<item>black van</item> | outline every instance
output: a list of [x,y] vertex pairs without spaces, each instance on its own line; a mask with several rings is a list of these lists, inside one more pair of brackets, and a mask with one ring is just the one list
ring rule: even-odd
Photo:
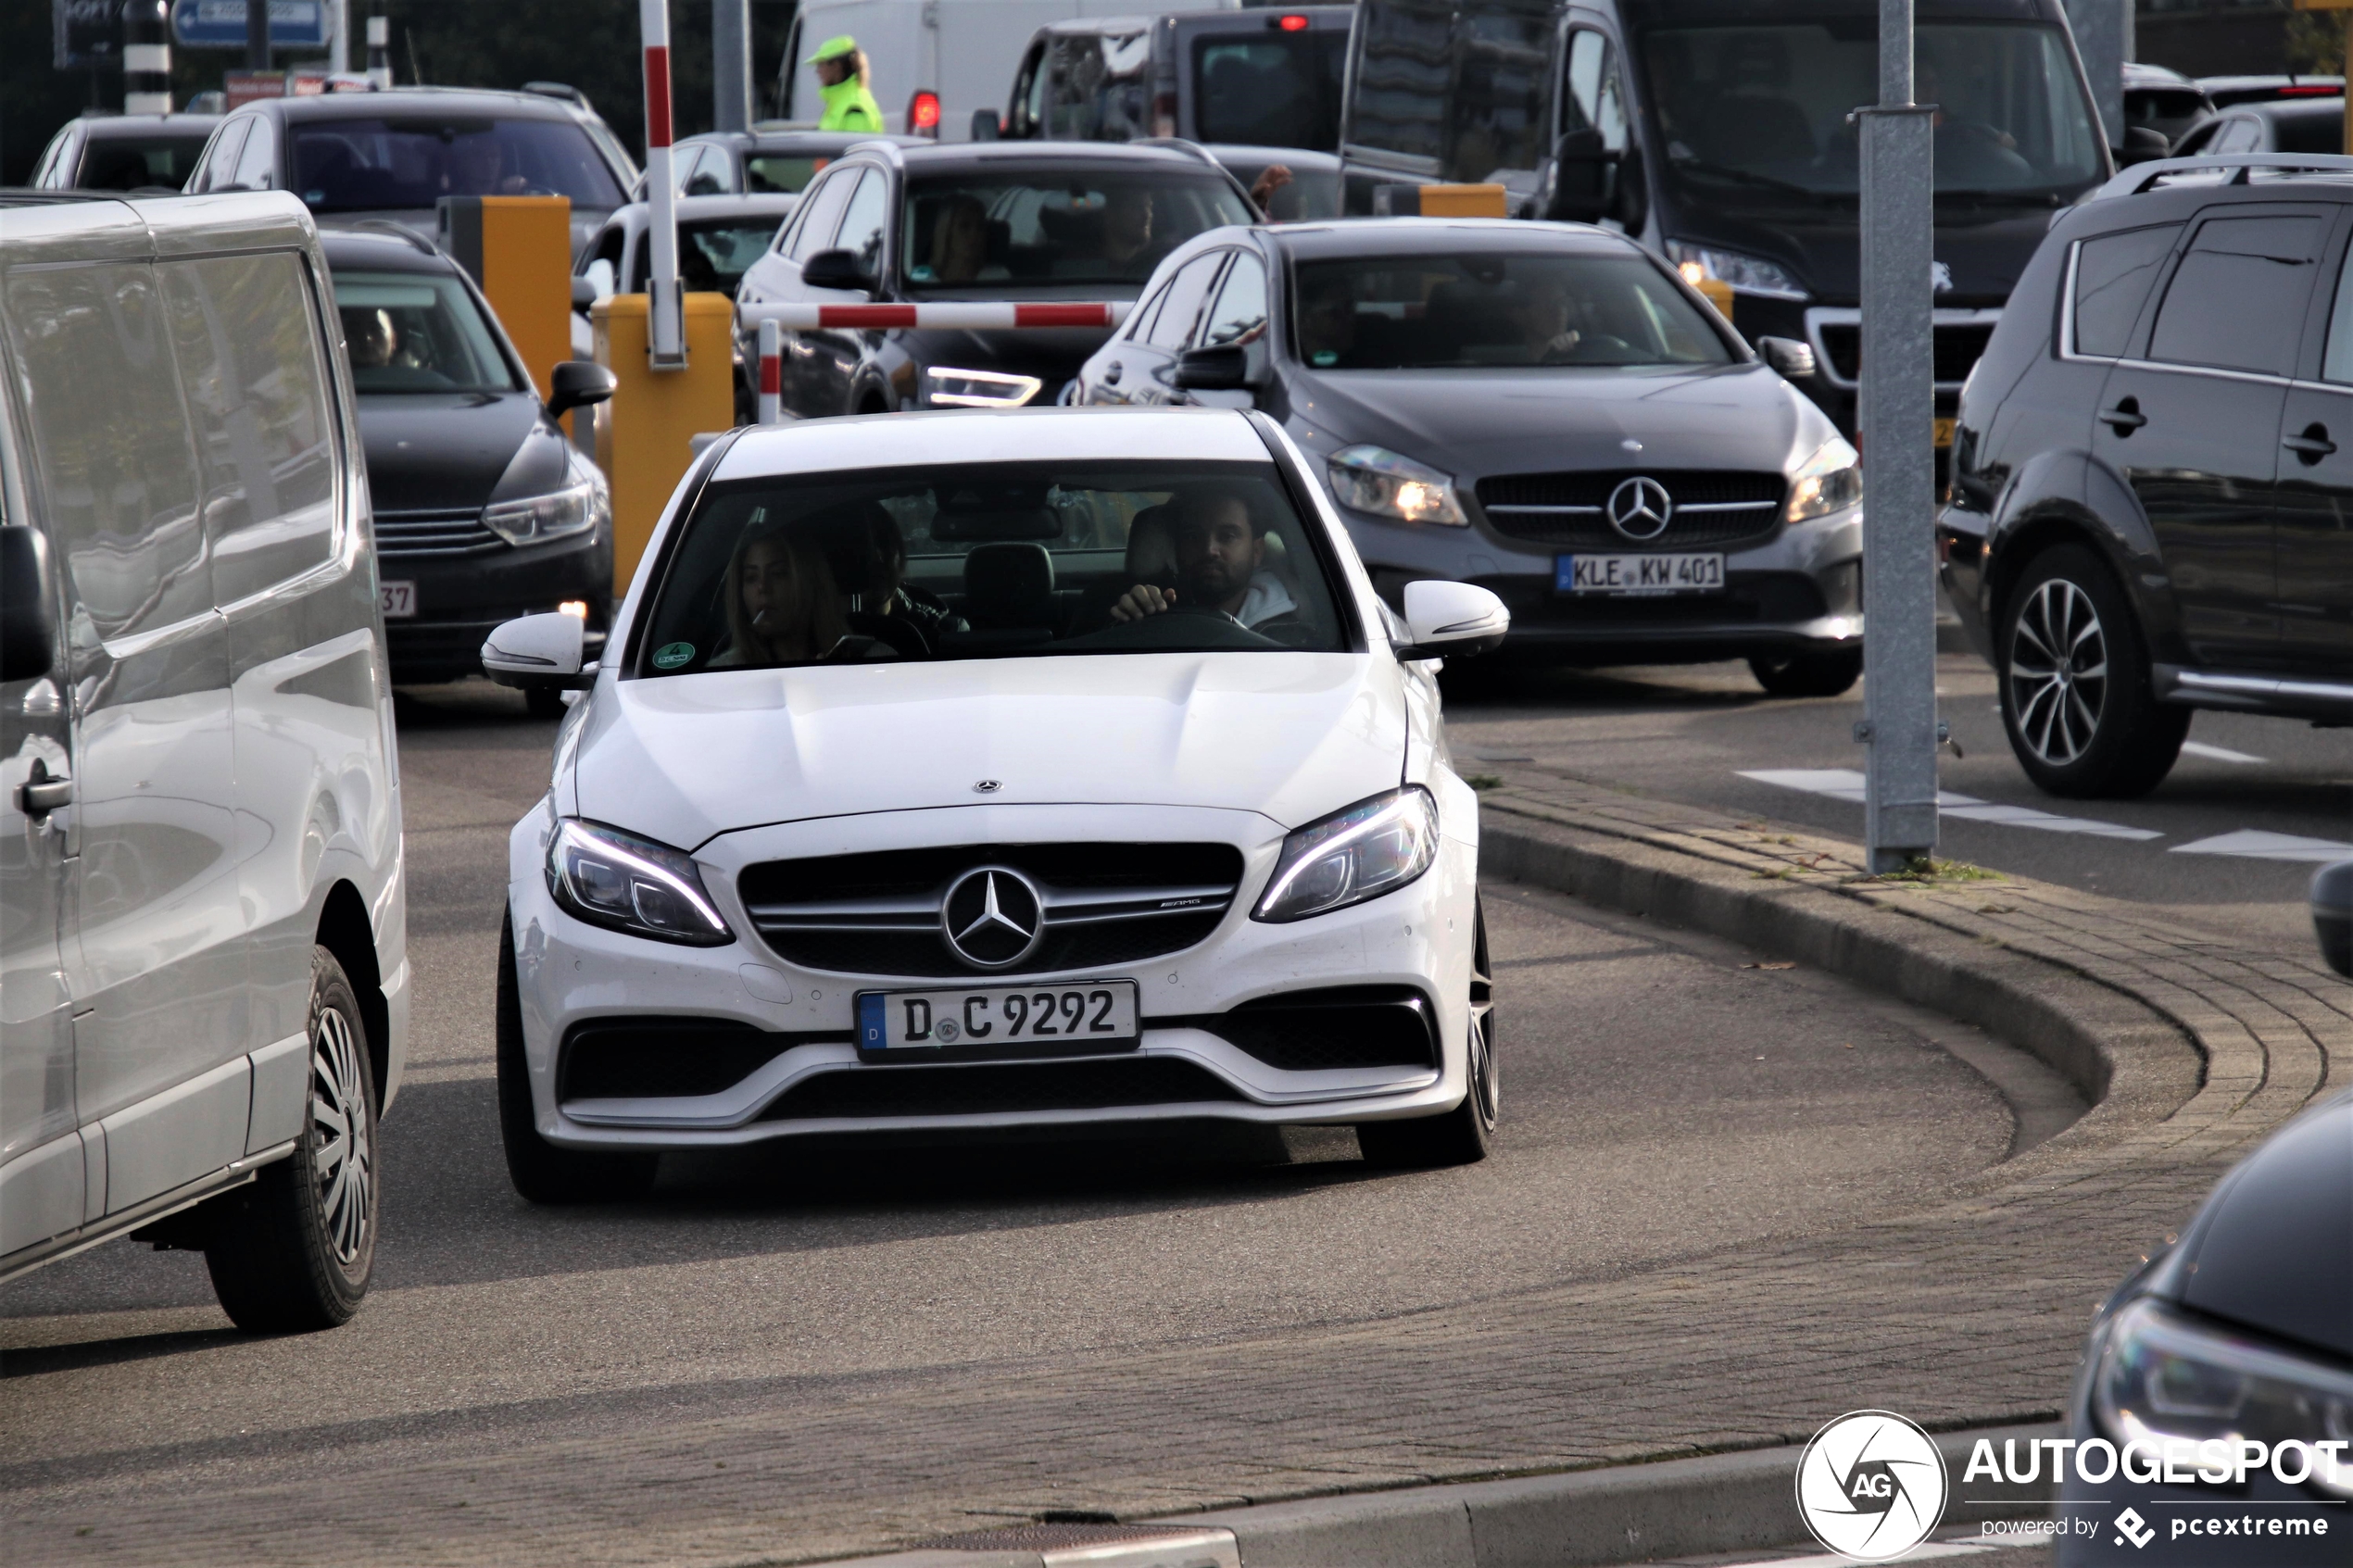
[[1201,142],[1336,151],[1353,6],[1323,6],[1082,19],[1042,26],[1025,50],[1000,132],[1004,139],[1126,141],[1168,136]]
[[[1851,434],[1859,367],[1858,163],[1851,110],[1876,100],[1876,0],[1364,0],[1354,33],[1342,128],[1347,210],[1369,214],[1380,184],[1501,182],[1517,216],[1603,222],[1638,237],[1697,278],[1715,277],[1733,290],[1735,325],[1751,340],[1768,334],[1810,344],[1817,370],[1797,383]],[[2054,215],[2115,168],[2058,0],[1918,0],[1918,99],[1944,106],[1936,132],[1935,366],[1942,445],[1959,389]]]

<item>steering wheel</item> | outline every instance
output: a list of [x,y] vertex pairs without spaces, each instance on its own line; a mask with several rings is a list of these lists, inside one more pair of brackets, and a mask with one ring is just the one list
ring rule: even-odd
[[845,621],[849,631],[888,646],[903,659],[930,659],[937,656],[925,631],[914,622],[904,618],[861,611],[848,614]]

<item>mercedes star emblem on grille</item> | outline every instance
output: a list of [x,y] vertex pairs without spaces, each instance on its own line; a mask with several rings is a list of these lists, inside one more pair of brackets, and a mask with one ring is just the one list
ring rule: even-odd
[[1645,475],[1624,480],[1612,491],[1605,505],[1605,516],[1616,530],[1629,540],[1645,541],[1656,538],[1667,527],[1673,511],[1673,500],[1662,483]]
[[1044,933],[1044,903],[1036,886],[1024,874],[1004,867],[980,867],[965,872],[951,884],[939,909],[942,937],[955,956],[976,969],[1000,969],[1020,962],[1036,948]]

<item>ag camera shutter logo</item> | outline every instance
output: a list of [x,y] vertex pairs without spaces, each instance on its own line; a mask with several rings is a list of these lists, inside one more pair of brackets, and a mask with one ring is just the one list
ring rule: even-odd
[[1896,1558],[1926,1539],[1940,1523],[1948,1496],[1948,1477],[1943,1456],[1931,1439],[1915,1424],[1893,1412],[1865,1410],[1848,1413],[1824,1425],[1806,1445],[1797,1467],[1795,1492],[1799,1511],[1813,1536],[1831,1551],[1856,1562],[1878,1562]]

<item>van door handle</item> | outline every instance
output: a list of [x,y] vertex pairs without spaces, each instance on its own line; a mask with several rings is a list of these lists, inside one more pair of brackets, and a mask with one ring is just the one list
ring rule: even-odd
[[2149,420],[2139,410],[2136,398],[2129,396],[2120,400],[2116,407],[2101,413],[2098,418],[2112,428],[2119,436],[2128,436],[2133,431],[2145,426]]
[[18,791],[19,804],[27,817],[40,817],[69,805],[72,797],[71,780],[67,774],[51,774],[44,759],[37,758],[32,761],[29,779]]
[[2315,422],[2307,426],[2301,433],[2284,438],[2281,444],[2284,447],[2297,454],[2301,461],[2308,466],[2315,464],[2322,458],[2335,453],[2338,448],[2328,437],[2328,431],[2322,423]]

